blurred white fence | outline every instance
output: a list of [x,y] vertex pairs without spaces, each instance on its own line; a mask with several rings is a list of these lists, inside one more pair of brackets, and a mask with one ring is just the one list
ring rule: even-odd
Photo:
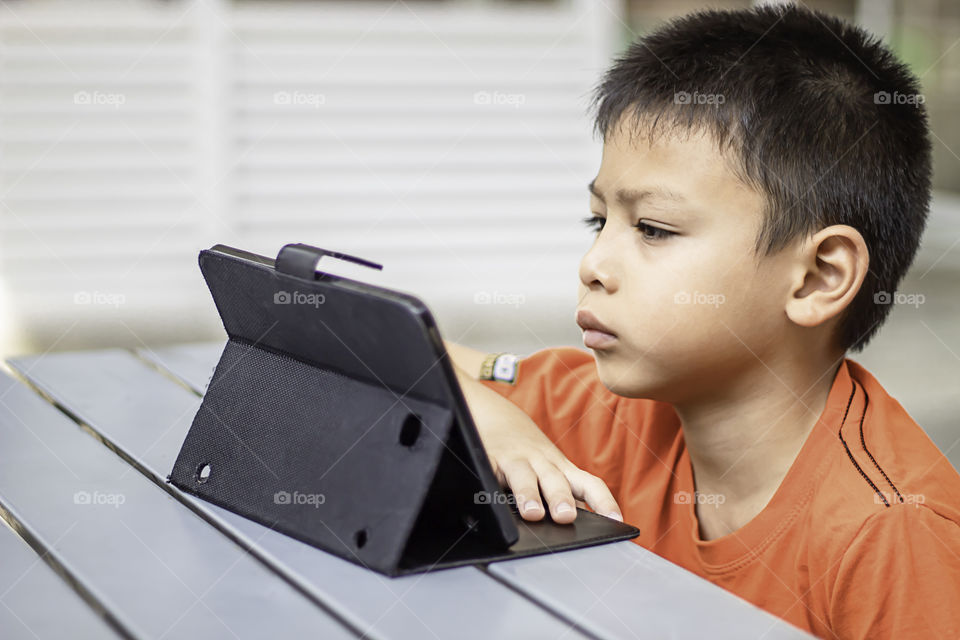
[[385,264],[385,272],[370,279],[422,295],[443,323],[527,322],[546,313],[573,317],[577,261],[591,239],[577,219],[587,214],[586,186],[599,164],[599,144],[592,138],[585,99],[620,42],[616,2],[589,0],[505,4],[478,2],[228,2],[224,1],[138,2],[9,2],[0,4],[0,295],[6,347],[14,349],[196,338],[217,330],[219,323],[195,263],[198,250],[219,241],[272,255],[286,242],[299,241],[348,252]]

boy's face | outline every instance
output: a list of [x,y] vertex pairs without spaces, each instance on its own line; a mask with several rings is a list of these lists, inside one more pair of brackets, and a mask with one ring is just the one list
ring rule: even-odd
[[[647,136],[633,136],[615,127],[604,143],[601,165],[590,196],[592,214],[605,219],[603,227],[580,263],[579,308],[591,311],[617,338],[607,346],[594,348],[600,378],[610,390],[622,396],[651,398],[671,402],[715,392],[745,369],[768,361],[789,328],[784,305],[790,294],[789,269],[796,273],[796,253],[786,250],[759,260],[753,252],[761,221],[763,197],[736,178],[712,139],[705,135],[659,136],[651,146]],[[627,192],[624,201],[617,196],[621,190]]]

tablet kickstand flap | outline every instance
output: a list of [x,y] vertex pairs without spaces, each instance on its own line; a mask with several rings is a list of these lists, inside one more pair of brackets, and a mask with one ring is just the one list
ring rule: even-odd
[[[451,435],[453,416],[448,409],[319,367],[237,339],[229,339],[174,466],[170,481],[181,489],[351,561],[389,575],[435,567],[456,542],[461,544],[444,566],[449,566],[472,541],[486,533],[477,529],[486,517],[472,490],[479,487],[463,457],[458,461],[446,444]],[[483,548],[497,549],[497,543],[485,542]]]

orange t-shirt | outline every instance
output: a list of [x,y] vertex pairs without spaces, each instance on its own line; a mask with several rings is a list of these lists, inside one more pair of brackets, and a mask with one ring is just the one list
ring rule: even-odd
[[633,541],[803,629],[825,638],[960,638],[960,475],[903,408],[860,364],[845,358],[834,380],[822,415],[769,503],[757,516],[733,533],[708,541],[701,541],[695,512],[693,475],[678,416],[670,404],[653,400],[626,398],[612,393],[600,382],[592,353],[570,347],[545,348],[519,360],[515,381],[481,380],[525,411],[575,465],[604,479],[620,505],[625,521],[638,527],[642,533]]

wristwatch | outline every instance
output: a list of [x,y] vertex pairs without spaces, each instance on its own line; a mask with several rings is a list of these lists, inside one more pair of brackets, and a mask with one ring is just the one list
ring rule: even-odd
[[494,380],[508,383],[515,384],[517,379],[520,358],[516,355],[511,353],[500,352],[488,354],[482,362],[479,379],[484,380]]

